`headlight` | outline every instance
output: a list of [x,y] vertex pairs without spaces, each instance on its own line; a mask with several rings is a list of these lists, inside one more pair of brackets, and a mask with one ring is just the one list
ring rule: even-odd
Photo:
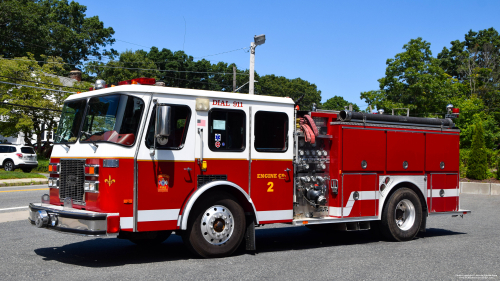
[[97,181],[86,181],[84,185],[84,191],[87,192],[98,192],[99,188],[99,182]]

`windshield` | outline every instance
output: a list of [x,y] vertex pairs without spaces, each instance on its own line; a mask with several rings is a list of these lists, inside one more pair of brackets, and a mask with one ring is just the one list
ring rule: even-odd
[[134,144],[141,117],[144,107],[144,103],[141,99],[131,96],[119,94],[99,97],[94,97],[90,99],[87,113],[85,117],[82,131],[80,137],[80,142],[110,142],[130,146]]
[[64,104],[60,121],[54,141],[56,143],[75,143],[79,134],[79,130],[82,122],[86,104],[88,102],[84,99],[79,100],[69,101]]

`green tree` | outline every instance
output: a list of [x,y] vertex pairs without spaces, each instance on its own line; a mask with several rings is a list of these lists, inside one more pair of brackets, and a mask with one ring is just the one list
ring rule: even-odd
[[317,89],[316,85],[300,78],[290,79],[282,76],[270,75],[263,76],[256,76],[257,83],[255,85],[256,94],[283,97],[289,97],[296,100],[304,94],[305,96],[299,104],[301,110],[306,110],[311,109],[313,103],[320,104],[321,98],[321,91]]
[[344,110],[345,106],[350,106],[348,105],[352,104],[353,108],[353,110],[359,112],[360,108],[355,104],[349,102],[344,99],[343,97],[337,96],[333,96],[333,97],[329,99],[324,103],[321,106],[322,109],[331,110],[335,110],[339,111]]
[[69,4],[67,0],[1,0],[0,5],[0,55],[9,58],[26,56],[28,52],[32,53],[37,60],[42,60],[42,55],[62,57],[64,62],[77,66],[81,60],[88,60],[94,57],[100,60],[104,56],[118,54],[114,49],[100,49],[116,42],[112,37],[114,30],[110,27],[105,28],[98,16],[89,17],[85,16],[86,7],[73,1]]
[[[193,57],[186,54],[182,51],[173,52],[165,48],[160,51],[157,47],[152,47],[149,52],[141,50],[133,52],[129,51],[121,53],[118,60],[112,60],[105,63],[99,62],[92,62],[87,65],[86,70],[89,74],[94,75],[99,79],[104,79],[108,84],[139,77],[153,77],[164,82],[166,86],[184,88],[233,92],[233,68],[235,64],[220,62],[213,64],[209,61],[204,59],[195,61]],[[300,78],[290,79],[281,76],[271,75],[261,76],[255,72],[255,94],[264,95],[287,97],[297,100],[302,94],[306,94],[300,105],[303,110],[310,109],[313,103],[320,104],[321,94],[316,85]],[[242,93],[248,92],[249,70],[236,69],[237,75],[237,87],[244,85],[238,92]]]
[[464,94],[460,96],[456,96],[451,99],[451,102],[455,107],[460,109],[459,118],[453,120],[457,127],[461,130],[460,137],[460,145],[461,149],[467,148],[471,148],[474,132],[474,125],[481,121],[484,131],[483,135],[484,137],[485,147],[489,149],[495,149],[500,140],[500,129],[497,125],[497,123],[491,114],[486,113],[483,101],[475,95],[469,96]]
[[487,178],[488,167],[487,158],[487,153],[484,141],[483,130],[482,122],[478,122],[475,126],[474,134],[472,142],[472,147],[468,161],[467,170],[467,177],[474,179],[482,180]]
[[[41,57],[51,63],[40,66],[35,60],[33,55],[30,53],[28,57],[17,57],[16,60],[5,60],[0,58],[0,81],[5,82],[0,84],[0,101],[3,103],[9,103],[14,105],[4,105],[0,107],[0,115],[4,117],[5,122],[0,122],[0,134],[4,136],[17,136],[19,132],[23,132],[25,136],[25,143],[32,145],[31,140],[34,134],[37,138],[39,153],[41,149],[41,141],[45,130],[52,131],[57,125],[57,120],[60,115],[61,106],[64,99],[68,97],[69,93],[51,91],[37,88],[46,88],[71,92],[79,90],[76,89],[63,87],[59,79],[54,75],[50,75],[61,71],[61,66],[62,58],[57,58]],[[83,83],[75,86],[84,89],[89,85]],[[18,85],[7,84],[5,83],[14,83]],[[19,86],[25,85],[33,87]]]
[[133,52],[129,50],[121,53],[118,60],[111,60],[105,63],[101,62],[91,62],[87,64],[85,68],[87,73],[96,74],[97,78],[105,80],[109,84],[140,77],[159,77],[160,73],[157,69],[156,64],[147,57],[147,52],[140,50]]
[[370,91],[361,93],[361,98],[365,100],[367,104],[374,105],[379,109],[383,109],[388,113],[394,108],[409,108],[411,115],[423,117],[428,116],[433,116],[437,113],[442,113],[450,99],[454,95],[464,91],[463,87],[457,80],[446,74],[440,66],[440,61],[432,56],[430,48],[430,43],[420,38],[412,39],[411,41],[403,46],[404,52],[397,54],[394,59],[387,59],[386,76],[378,80],[379,84],[380,90]]
[[451,42],[450,50],[445,47],[438,55],[441,65],[446,72],[468,87],[468,91],[469,95],[476,95],[483,100],[486,112],[493,115],[498,123],[500,120],[500,89],[500,35],[493,27],[475,32],[471,30],[465,35],[464,41],[455,40]]

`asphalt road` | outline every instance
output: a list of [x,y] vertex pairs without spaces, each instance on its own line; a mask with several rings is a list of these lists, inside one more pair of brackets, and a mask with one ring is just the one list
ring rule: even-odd
[[6,212],[10,212],[12,210],[2,210],[7,209],[24,206],[27,211],[27,207],[30,202],[40,202],[42,194],[48,194],[49,190],[47,184],[43,185],[16,186],[0,187],[0,213]]
[[[164,243],[154,248],[142,248],[127,241],[114,238],[88,238],[34,228],[26,220],[0,223],[0,280],[206,280],[264,280],[309,280],[313,279],[346,280],[498,280],[500,275],[500,196],[461,195],[461,205],[463,209],[471,209],[473,213],[462,218],[443,216],[429,218],[427,233],[412,241],[402,243],[381,241],[373,238],[367,231],[353,232],[318,233],[303,227],[292,227],[287,225],[269,226],[257,228],[256,239],[258,250],[254,255],[241,250],[231,257],[209,260],[196,258],[185,248],[180,237],[173,235]],[[20,196],[25,196],[27,204],[33,197],[38,203],[40,195],[46,191],[22,191]],[[4,207],[6,196],[22,200],[9,193],[0,193],[0,209]]]

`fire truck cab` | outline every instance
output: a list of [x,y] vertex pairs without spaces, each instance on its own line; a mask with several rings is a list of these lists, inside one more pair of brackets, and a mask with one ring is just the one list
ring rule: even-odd
[[37,227],[87,236],[116,236],[141,245],[151,245],[163,242],[175,230],[192,251],[203,257],[215,257],[231,255],[244,239],[248,250],[255,250],[255,226],[274,223],[283,223],[348,230],[378,228],[389,239],[403,241],[413,239],[419,231],[425,231],[426,216],[437,214],[462,215],[470,212],[459,207],[459,130],[455,128],[451,119],[430,119],[349,112],[308,112],[296,110],[294,101],[288,98],[163,87],[155,86],[154,79],[140,78],[121,85],[70,96],[64,104],[49,167],[49,194],[44,194],[40,203],[29,204],[29,221]]

